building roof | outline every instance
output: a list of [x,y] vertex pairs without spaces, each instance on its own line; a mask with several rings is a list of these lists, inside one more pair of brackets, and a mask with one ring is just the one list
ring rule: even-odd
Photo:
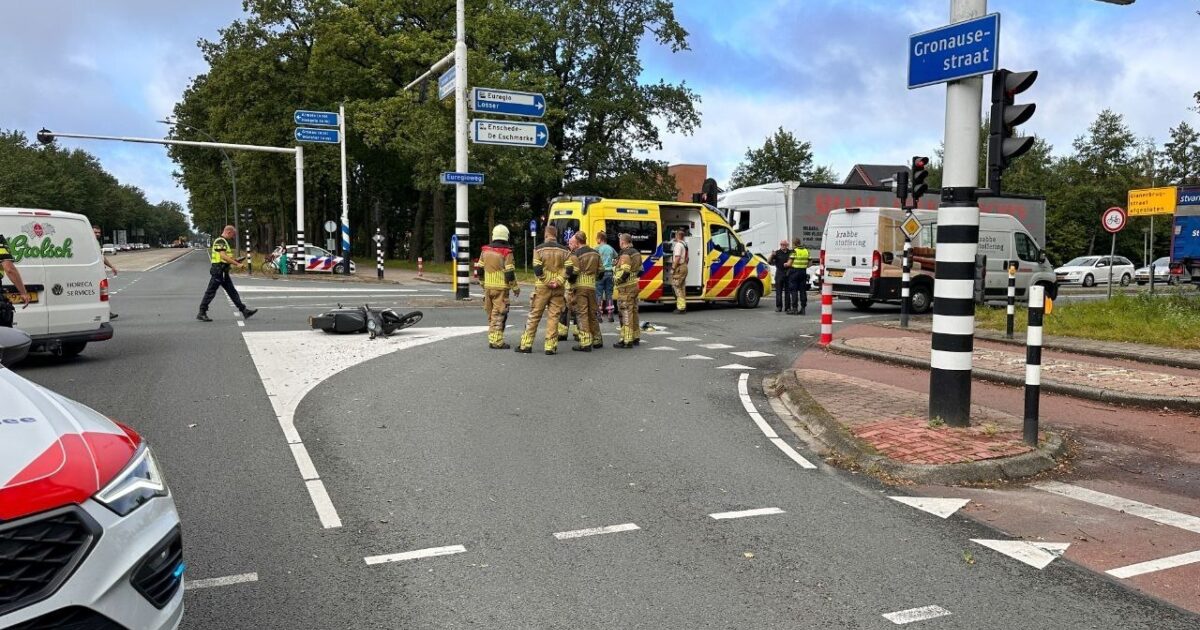
[[878,186],[884,185],[885,180],[889,182],[898,171],[909,172],[909,167],[905,165],[886,165],[858,164],[853,167],[843,183],[847,185],[855,185]]

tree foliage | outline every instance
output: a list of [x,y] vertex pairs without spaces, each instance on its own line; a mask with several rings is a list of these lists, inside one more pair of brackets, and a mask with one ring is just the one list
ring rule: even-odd
[[[43,147],[30,143],[23,133],[16,131],[0,131],[0,206],[61,210],[84,214],[108,235],[114,230],[128,230],[131,239],[154,244],[172,241],[189,233],[188,224],[182,208],[173,202],[151,204],[139,188],[123,184],[103,169],[95,157],[83,150],[64,150],[53,144]],[[142,230],[145,236],[135,238],[136,230]]]
[[791,132],[780,127],[773,135],[767,138],[761,148],[747,150],[743,161],[732,173],[729,185],[733,189],[775,182],[797,181],[804,183],[831,183],[837,180],[831,167],[823,166],[814,168],[812,147],[810,142],[800,140]]

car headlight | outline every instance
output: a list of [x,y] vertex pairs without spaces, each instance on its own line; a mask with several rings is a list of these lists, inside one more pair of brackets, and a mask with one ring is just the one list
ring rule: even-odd
[[122,517],[127,515],[153,498],[168,495],[168,490],[160,470],[148,447],[143,445],[130,462],[109,484],[94,495],[95,499]]

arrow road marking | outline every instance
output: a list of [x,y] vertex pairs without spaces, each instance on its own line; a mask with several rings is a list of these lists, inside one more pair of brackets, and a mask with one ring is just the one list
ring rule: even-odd
[[914,622],[922,621],[951,615],[950,611],[935,605],[909,609],[881,615],[898,626]]
[[944,498],[918,497],[890,496],[889,498],[896,501],[934,515],[944,519],[949,517],[968,503],[970,499]]
[[552,535],[557,539],[563,540],[605,534],[638,530],[640,529],[635,523],[627,523],[623,524],[561,532],[557,532]]
[[393,554],[368,557],[364,558],[365,564],[370,565],[398,562],[416,559],[457,554],[466,552],[466,548],[461,545],[438,547]]
[[1040,570],[1043,569],[1056,559],[1062,556],[1065,550],[1069,547],[1069,543],[1051,543],[1014,540],[997,540],[971,539],[971,541],[999,552]]

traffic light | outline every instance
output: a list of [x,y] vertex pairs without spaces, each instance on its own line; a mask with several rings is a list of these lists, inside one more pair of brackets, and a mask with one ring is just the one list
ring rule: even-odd
[[992,102],[988,156],[988,187],[996,194],[1001,193],[1001,183],[1003,172],[1013,160],[1029,151],[1035,142],[1035,137],[1015,136],[1016,127],[1031,119],[1036,109],[1036,104],[1014,104],[1014,97],[1030,88],[1038,77],[1038,71],[1017,72],[1001,69],[994,74],[992,80]]
[[41,128],[36,134],[36,138],[40,143],[44,145],[48,145],[52,143],[54,139],[54,137],[51,131],[45,128]]
[[900,203],[902,209],[907,207],[907,201],[909,190],[909,174],[903,171],[899,171],[893,175],[892,190]]
[[920,199],[928,190],[928,185],[926,182],[929,174],[927,167],[930,161],[928,157],[920,156],[915,156],[912,158],[911,169],[912,173],[911,180],[911,191],[914,206],[918,205]]

